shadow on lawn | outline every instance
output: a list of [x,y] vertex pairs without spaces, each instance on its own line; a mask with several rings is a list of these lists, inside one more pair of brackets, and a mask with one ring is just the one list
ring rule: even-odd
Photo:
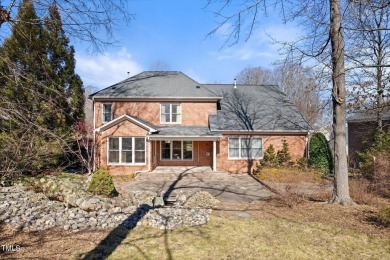
[[[111,255],[116,249],[125,239],[131,231],[153,207],[146,204],[141,204],[137,209],[134,213],[133,213],[125,220],[115,228],[93,249],[89,252],[82,256],[81,255],[82,259],[104,259]],[[168,198],[177,187],[178,183],[186,176],[191,169],[186,169],[185,171],[181,172],[168,188],[163,195],[164,199]],[[164,231],[164,243],[166,255],[166,259],[172,259],[172,253],[169,245],[168,234],[169,232],[166,228]],[[238,195],[242,193],[239,193],[228,190],[229,186],[223,188],[207,187],[198,187],[201,189],[212,189],[217,190],[221,193],[226,192],[230,192]],[[148,258],[146,254],[142,250],[142,249],[132,244],[143,256],[144,258]],[[165,218],[165,223],[167,223],[170,217],[162,215],[158,213],[162,218]],[[187,188],[186,186],[180,186],[180,189]],[[190,188],[196,188],[191,186]],[[148,237],[149,239],[154,237]]]
[[[111,255],[127,236],[133,228],[137,226],[137,223],[153,208],[147,204],[143,204],[138,207],[136,211],[132,214],[118,226],[111,231],[95,248],[83,256],[82,259],[104,259]],[[188,169],[179,174],[178,178],[172,183],[164,194],[164,198],[167,198],[173,191],[178,182],[184,177],[190,169]],[[167,259],[172,259],[172,255],[171,251],[169,247],[168,236],[168,232],[165,228],[164,236],[164,240],[165,250],[167,254]],[[147,258],[140,248],[137,248],[145,258]],[[167,223],[168,217],[164,216]]]

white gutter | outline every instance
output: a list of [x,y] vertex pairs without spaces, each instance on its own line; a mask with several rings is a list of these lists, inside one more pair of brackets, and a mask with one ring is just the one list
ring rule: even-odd
[[223,99],[223,97],[172,97],[168,96],[158,97],[139,97],[135,96],[123,97],[101,96],[97,97],[93,96],[91,100],[104,101],[133,101],[131,100],[138,101],[168,101],[172,100],[187,101],[197,101],[201,100],[210,101],[217,101]]

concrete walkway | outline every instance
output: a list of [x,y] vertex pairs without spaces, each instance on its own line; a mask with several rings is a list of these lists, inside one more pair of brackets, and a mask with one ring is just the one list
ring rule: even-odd
[[189,196],[194,193],[201,190],[208,192],[223,202],[236,203],[248,203],[254,201],[263,200],[268,198],[274,194],[268,190],[248,174],[229,174],[225,172],[213,172],[210,167],[157,167],[152,173],[140,173],[133,182],[120,184],[122,190],[126,191],[147,190],[156,192],[161,191],[164,193],[168,192],[175,192],[182,191]]

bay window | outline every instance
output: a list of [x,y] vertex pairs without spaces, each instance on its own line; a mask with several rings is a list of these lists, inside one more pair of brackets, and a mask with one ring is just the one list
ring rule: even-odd
[[144,137],[108,137],[108,164],[146,164],[146,148],[145,150],[146,145]]

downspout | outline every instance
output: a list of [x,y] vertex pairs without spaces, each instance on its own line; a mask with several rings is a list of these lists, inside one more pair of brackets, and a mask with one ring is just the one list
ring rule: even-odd
[[95,120],[95,105],[94,98],[92,98],[93,104],[93,147],[94,145],[93,154],[93,166],[92,168],[94,173],[96,170],[96,140],[95,123],[96,125]]
[[308,132],[305,138],[306,140],[306,159],[309,160],[309,146],[310,136],[310,132]]

